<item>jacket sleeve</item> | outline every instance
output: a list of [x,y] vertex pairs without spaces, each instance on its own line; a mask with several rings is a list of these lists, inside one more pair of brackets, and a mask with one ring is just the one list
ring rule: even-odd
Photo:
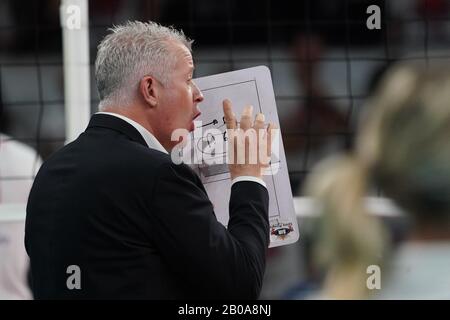
[[244,181],[236,183],[232,186],[230,201],[230,218],[227,230],[216,218],[212,205],[198,176],[186,165],[163,164],[160,169],[154,192],[150,200],[150,213],[152,240],[165,261],[180,283],[194,298],[212,298],[257,299],[260,292],[265,269],[265,259],[269,241],[268,206],[269,199],[267,189],[257,183]]

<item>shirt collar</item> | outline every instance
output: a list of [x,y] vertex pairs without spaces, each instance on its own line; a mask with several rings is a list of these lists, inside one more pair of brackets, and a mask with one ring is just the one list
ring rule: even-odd
[[104,114],[114,116],[121,119],[125,121],[134,127],[141,135],[145,141],[149,148],[151,148],[164,153],[168,154],[167,150],[165,149],[152,133],[151,134],[148,130],[138,123],[125,116],[116,113],[108,112],[98,112],[95,114]]

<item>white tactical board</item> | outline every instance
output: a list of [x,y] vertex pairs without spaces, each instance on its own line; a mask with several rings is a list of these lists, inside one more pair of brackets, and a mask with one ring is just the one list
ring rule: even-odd
[[[272,122],[280,128],[270,70],[264,66],[251,68],[194,79],[194,81],[203,93],[205,99],[199,106],[202,113],[199,119],[201,123],[190,136],[190,142],[186,148],[191,148],[191,154],[201,155],[207,153],[211,146],[218,143],[226,144],[226,126],[224,119],[222,103],[225,98],[231,100],[238,121],[245,105],[250,105],[254,107],[254,115],[259,112],[264,113],[267,123]],[[274,142],[271,163],[263,178],[269,191],[269,198],[270,247],[290,244],[297,241],[299,237],[299,231],[296,218],[283,145],[280,133]],[[231,187],[231,181],[226,160],[226,153],[213,151],[213,157],[221,158],[221,164],[208,165],[197,157],[192,167],[199,175],[214,206],[215,212],[219,221],[226,226],[229,219],[229,203]],[[212,135],[207,132],[211,129],[215,130]],[[275,152],[275,148],[279,148],[279,152]],[[183,158],[187,154],[184,149]]]

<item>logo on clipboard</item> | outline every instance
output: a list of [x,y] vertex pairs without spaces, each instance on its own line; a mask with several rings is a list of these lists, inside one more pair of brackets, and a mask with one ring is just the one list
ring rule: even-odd
[[271,229],[270,232],[271,236],[275,236],[277,238],[281,240],[284,240],[290,233],[294,231],[293,225],[291,222],[287,223],[281,223],[277,221],[275,224],[271,225]]

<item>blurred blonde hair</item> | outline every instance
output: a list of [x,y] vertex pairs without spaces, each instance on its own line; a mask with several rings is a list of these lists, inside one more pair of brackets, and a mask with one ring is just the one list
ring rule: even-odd
[[437,225],[448,224],[450,210],[450,73],[447,67],[427,67],[414,64],[400,64],[391,69],[374,95],[368,102],[366,107],[369,111],[365,120],[361,122],[354,152],[348,155],[337,156],[320,163],[313,171],[306,185],[306,193],[317,198],[322,216],[317,247],[317,260],[329,270],[325,282],[324,295],[330,298],[366,298],[370,293],[366,285],[367,274],[365,269],[371,265],[381,266],[383,254],[387,253],[387,235],[377,219],[367,213],[363,198],[374,183],[399,206],[411,215],[416,223],[424,222]]

